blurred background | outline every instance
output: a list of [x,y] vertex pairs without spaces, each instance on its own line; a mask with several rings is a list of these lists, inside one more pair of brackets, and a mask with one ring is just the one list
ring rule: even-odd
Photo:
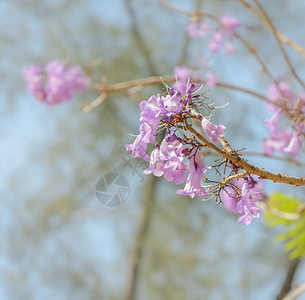
[[[162,86],[147,87],[129,95],[122,93],[112,93],[104,103],[88,114],[80,108],[99,96],[96,92],[88,91],[69,102],[50,107],[37,102],[26,89],[22,77],[22,69],[30,64],[59,59],[82,65],[97,82],[103,75],[112,83],[156,75],[161,76],[172,75],[175,66],[187,64],[204,70],[208,67],[218,74],[221,81],[238,85],[265,94],[269,82],[254,59],[237,43],[237,53],[230,56],[220,54],[207,56],[207,39],[189,40],[185,32],[190,18],[161,5],[158,0],[89,0],[0,0],[0,51],[1,55],[0,108],[1,117],[0,146],[1,199],[0,204],[0,299],[129,299],[275,299],[281,288],[290,264],[282,246],[273,241],[278,229],[268,229],[261,218],[248,227],[237,223],[237,217],[228,213],[212,199],[208,202],[176,195],[176,185],[148,176],[140,176],[142,166],[138,165],[139,173],[126,164],[126,160],[132,162],[130,154],[125,152],[125,144],[132,143],[139,126],[139,102],[162,91]],[[226,124],[226,136],[236,150],[246,147],[248,151],[262,152],[262,141],[268,134],[263,121],[270,115],[262,101],[236,92],[215,88],[208,93],[210,100],[220,106],[230,102],[228,106],[214,112],[213,122]],[[276,43],[253,15],[236,1],[194,0],[189,1],[175,0],[173,4],[191,11],[199,8],[216,15],[230,13],[239,18],[245,26],[240,33],[252,44],[258,45],[258,49],[276,76],[285,75],[287,68],[277,51]],[[303,1],[266,1],[261,1],[278,29],[305,46],[301,27],[305,5]],[[129,197],[123,205],[113,208],[102,206],[95,194],[95,186],[99,179],[108,172],[118,172],[128,179],[130,190]],[[276,160],[250,156],[249,160],[261,167],[279,172],[284,170],[291,175],[301,176],[301,170]],[[266,191],[283,191],[301,197],[305,188],[298,189],[267,183]],[[301,75],[304,63],[300,57],[289,52]],[[302,283],[305,279],[305,269],[301,264],[296,275],[296,281]],[[215,156],[206,159],[213,164]]]

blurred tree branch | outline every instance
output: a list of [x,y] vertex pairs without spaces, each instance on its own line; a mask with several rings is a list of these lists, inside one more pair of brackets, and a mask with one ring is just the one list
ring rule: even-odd
[[149,228],[151,217],[153,212],[155,195],[156,189],[156,185],[158,178],[154,176],[151,176],[147,183],[145,187],[145,191],[143,199],[144,205],[143,203],[143,208],[136,241],[135,249],[133,255],[131,264],[131,268],[129,276],[128,281],[126,296],[126,300],[136,300],[136,294],[138,283],[140,269],[141,263],[143,256],[143,250],[145,245],[145,241]]
[[124,2],[130,18],[131,26],[133,34],[138,44],[139,48],[143,55],[146,61],[146,63],[150,71],[151,75],[157,75],[158,73],[151,59],[151,54],[147,45],[143,38],[139,29],[139,25],[136,16],[135,12],[132,6],[132,0],[125,0]]
[[287,271],[286,277],[283,283],[280,293],[278,294],[276,299],[278,300],[282,300],[289,292],[291,288],[292,282],[294,278],[296,272],[300,263],[300,259],[295,259],[291,261],[290,262],[289,267]]

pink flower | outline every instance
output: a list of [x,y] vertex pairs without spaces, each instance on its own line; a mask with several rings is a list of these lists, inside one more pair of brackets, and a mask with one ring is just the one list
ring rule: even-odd
[[185,95],[186,91],[187,93],[188,83],[192,74],[192,70],[189,67],[185,66],[178,66],[174,68],[174,75],[176,76],[177,80],[173,85],[173,89],[176,91],[181,93],[181,95]]
[[154,149],[151,154],[150,161],[150,165],[144,172],[144,174],[148,174],[153,173],[154,175],[159,177],[163,175],[166,180],[170,182],[174,182],[176,184],[181,184],[187,179],[184,171],[188,168],[185,162],[186,159],[184,153],[184,145],[181,143],[179,141],[175,135],[171,135],[166,137],[162,142],[159,149]]
[[264,151],[267,155],[271,155],[276,151],[283,152],[285,148],[289,145],[292,138],[292,134],[287,130],[278,130],[273,132],[269,139],[266,139],[263,144],[263,147]]
[[44,72],[41,66],[37,65],[26,67],[23,72],[25,81],[29,90],[37,100],[41,101],[48,104],[55,104],[72,99],[73,93],[76,92],[82,92],[88,87],[90,82],[88,77],[85,76],[80,66],[71,66],[69,67],[65,64],[59,61],[50,61],[46,67],[46,71]]
[[226,43],[225,47],[226,49],[226,54],[229,55],[235,52],[235,48],[231,40],[227,40]]
[[39,101],[40,101],[44,102],[46,98],[46,92],[44,86],[44,77],[42,67],[41,65],[33,65],[25,68],[24,67],[23,74],[24,78],[28,89],[33,96]]
[[224,130],[226,127],[222,124],[221,124],[217,126],[210,122],[208,119],[204,118],[203,119],[201,122],[203,129],[209,137],[213,143],[217,143],[218,142],[218,138],[224,136]]
[[291,139],[289,143],[283,150],[283,152],[289,153],[292,156],[298,158],[300,157],[300,154],[299,154],[302,143],[302,140],[300,135],[296,134],[294,134]]
[[214,52],[218,52],[220,49],[222,45],[224,34],[222,31],[215,31],[212,38],[209,43],[209,49]]
[[279,105],[283,105],[285,102],[285,97],[287,101],[288,100],[292,100],[292,95],[291,86],[288,82],[281,81],[276,85],[274,84],[269,86],[267,92],[267,96],[269,100],[275,104],[275,105],[269,103],[267,104],[267,108],[272,111],[277,111],[279,107],[277,106]]
[[240,21],[232,16],[228,15],[221,15],[218,20],[221,25],[222,25],[225,32],[229,35],[234,35],[236,32],[237,28],[241,26],[241,25]]
[[202,197],[206,197],[209,196],[209,195],[201,185],[201,181],[203,178],[203,174],[210,168],[204,166],[203,161],[201,157],[199,152],[195,149],[196,153],[195,154],[190,161],[189,171],[190,173],[187,179],[186,184],[184,188],[177,191],[177,194],[190,196],[192,198],[196,195],[198,195]]
[[190,38],[198,37],[204,37],[211,29],[210,25],[206,23],[202,22],[193,22],[189,24],[187,28],[187,32]]
[[162,96],[161,99],[162,111],[165,116],[168,116],[181,112],[183,108],[183,103],[180,101],[182,100],[180,92],[179,94],[175,93],[173,96],[169,95],[165,96],[166,97]]
[[234,188],[230,185],[225,187],[221,192],[221,198],[227,210],[233,213],[239,214],[238,222],[242,222],[246,224],[246,225],[250,225],[254,217],[255,218],[259,218],[262,211],[257,205],[257,202],[262,199],[263,189],[262,180],[258,179],[258,176],[250,176],[250,175],[232,182],[231,184],[234,184]]

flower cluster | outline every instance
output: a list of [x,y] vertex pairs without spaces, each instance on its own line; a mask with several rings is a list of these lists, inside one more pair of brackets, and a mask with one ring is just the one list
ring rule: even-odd
[[239,214],[238,222],[242,222],[247,225],[251,225],[253,218],[259,218],[262,211],[257,205],[258,201],[262,200],[263,194],[263,188],[262,181],[256,176],[250,176],[250,175],[243,178],[237,180],[226,186],[221,192],[221,198],[227,210],[233,213]]
[[[217,126],[211,123],[209,119],[196,112],[195,108],[201,105],[205,99],[201,99],[201,95],[197,93],[195,84],[189,82],[187,78],[189,74],[187,69],[181,67],[175,70],[177,77],[177,81],[173,88],[169,89],[164,95],[152,96],[146,101],[140,102],[140,132],[137,136],[133,144],[126,145],[126,150],[131,151],[133,157],[140,157],[150,162],[149,167],[143,172],[146,174],[152,174],[159,177],[163,176],[167,181],[179,184],[186,182],[184,189],[179,189],[177,193],[183,195],[188,195],[193,198],[196,195],[203,197],[210,195],[201,185],[203,174],[210,168],[205,166],[199,152],[202,145],[198,142],[178,131],[183,128],[183,124],[188,119],[196,119],[201,121],[202,128],[213,143],[217,143],[219,137],[223,137],[225,127],[221,124]],[[159,145],[156,141],[156,137],[163,129],[165,130],[165,136]],[[155,145],[155,149],[148,156],[147,151],[147,147],[150,143]]]
[[[266,107],[274,113],[271,118],[265,121],[266,125],[269,129],[269,138],[264,140],[263,146],[265,154],[271,155],[275,152],[287,153],[294,157],[299,157],[299,153],[302,143],[302,139],[301,137],[304,131],[305,94],[299,93],[294,101],[294,96],[292,93],[292,89],[290,84],[284,81],[279,81],[278,83],[269,86],[267,94],[269,102]],[[281,127],[281,120],[286,116],[290,116],[292,129],[285,127]]]
[[220,26],[216,28],[214,28],[207,23],[200,20],[196,20],[195,22],[190,23],[187,29],[188,35],[193,38],[196,37],[204,37],[211,32],[212,36],[209,43],[209,49],[214,52],[218,52],[224,43],[225,45],[227,55],[233,53],[235,49],[232,42],[233,38],[236,33],[236,31],[241,25],[240,21],[232,16],[226,14],[219,17],[217,21]]
[[52,61],[47,64],[45,71],[41,65],[35,65],[29,66],[24,69],[23,74],[27,87],[31,93],[38,101],[50,104],[57,104],[67,100],[71,100],[74,92],[82,92],[89,87],[90,79],[84,75],[81,67],[77,65],[73,65],[69,67],[64,63],[59,61]]

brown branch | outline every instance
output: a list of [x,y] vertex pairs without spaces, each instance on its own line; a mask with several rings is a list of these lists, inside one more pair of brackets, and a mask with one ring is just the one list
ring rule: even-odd
[[286,51],[283,46],[282,42],[279,38],[278,33],[273,24],[267,13],[262,6],[257,0],[253,0],[256,4],[264,17],[269,25],[273,34],[275,37],[277,41],[279,47],[290,70],[291,72],[297,80],[302,86],[304,88],[305,88],[305,84],[296,72],[290,60]]
[[[261,66],[263,72],[266,73],[273,82],[277,82],[276,81],[271,72],[267,67],[263,60],[262,59],[258,54],[255,48],[252,46],[244,39],[239,35],[234,33],[234,37],[239,40],[254,57],[258,62]],[[205,17],[213,20],[219,24],[221,25],[216,17],[212,15],[202,11],[201,12],[198,8],[195,12],[191,12],[179,9],[178,7],[174,6],[166,1],[163,0],[162,2],[164,6],[166,6],[170,8],[171,9],[189,16],[193,16],[197,18],[200,17]]]
[[302,284],[302,285],[295,289],[293,291],[283,298],[281,299],[284,300],[291,300],[295,299],[299,296],[305,292],[305,283]]
[[125,0],[125,5],[131,20],[132,31],[140,50],[141,50],[144,57],[147,65],[150,71],[151,75],[157,75],[158,73],[151,59],[151,57],[149,49],[145,41],[142,36],[140,31],[139,28],[140,27],[137,20],[135,12],[132,6],[131,0]]
[[[160,84],[166,82],[172,83],[176,81],[176,78],[173,76],[169,76],[161,77],[157,76],[147,77],[148,78],[136,79],[127,81],[113,84],[108,84],[105,80],[99,84],[91,84],[90,89],[106,94],[106,97],[110,93],[129,89],[135,87],[141,87]],[[234,90],[240,92],[242,92],[260,99],[270,103],[273,103],[263,95],[251,90],[230,84],[225,83],[221,82],[217,82],[216,86],[223,88]],[[82,108],[86,112],[90,111],[106,99],[98,100],[96,99],[94,104],[89,103]],[[200,84],[205,84],[204,80],[198,80],[193,80],[193,81]]]
[[144,203],[143,208],[141,219],[139,226],[139,229],[136,241],[136,246],[132,257],[130,273],[128,278],[128,282],[126,296],[126,300],[136,300],[136,294],[138,283],[141,261],[143,257],[143,250],[145,242],[146,237],[149,229],[149,226],[154,206],[156,186],[158,178],[152,175],[150,179],[147,183],[143,199],[142,199]]
[[268,69],[266,65],[262,59],[258,54],[255,47],[251,46],[246,40],[239,35],[238,34],[234,34],[234,37],[237,39],[246,47],[250,54],[252,54],[261,66],[263,72],[267,74],[271,80],[271,81],[276,82],[276,81],[270,70]]
[[244,173],[240,173],[226,177],[224,181],[223,182],[224,186],[225,185],[234,180],[245,177],[245,176],[249,175],[248,172],[242,172]]
[[286,277],[283,283],[280,293],[278,294],[276,299],[278,300],[282,300],[289,292],[290,291],[294,276],[300,263],[300,259],[295,259],[291,261],[290,262],[289,267],[287,271]]
[[[291,157],[283,156],[279,156],[273,155],[271,156],[265,153],[248,151],[242,151],[244,152],[240,152],[242,156],[251,156],[262,157],[270,159],[278,160],[283,162],[284,163],[288,163],[293,164],[299,167],[305,167],[305,163],[303,163]],[[206,150],[202,153],[204,157],[205,155],[214,156],[216,155],[218,156],[220,155],[210,150]]]
[[255,166],[250,164],[239,156],[237,153],[224,138],[218,138],[223,148],[223,150],[219,148],[214,144],[208,140],[194,129],[186,120],[185,125],[189,132],[193,133],[198,139],[204,143],[204,145],[215,151],[221,155],[225,158],[232,162],[238,167],[246,171],[250,174],[258,175],[262,179],[266,179],[271,180],[274,182],[283,183],[296,186],[305,186],[305,177],[295,177],[281,174],[277,173],[273,173],[264,169],[264,168],[261,169]]
[[[302,56],[305,58],[305,49],[297,43],[291,40],[285,35],[276,29],[277,35],[280,41],[285,44],[287,45],[297,52]],[[239,0],[239,2],[245,6],[248,9],[255,15],[259,18],[262,23],[268,30],[272,31],[272,29],[270,25],[260,13],[251,5],[245,1],[243,0]]]

